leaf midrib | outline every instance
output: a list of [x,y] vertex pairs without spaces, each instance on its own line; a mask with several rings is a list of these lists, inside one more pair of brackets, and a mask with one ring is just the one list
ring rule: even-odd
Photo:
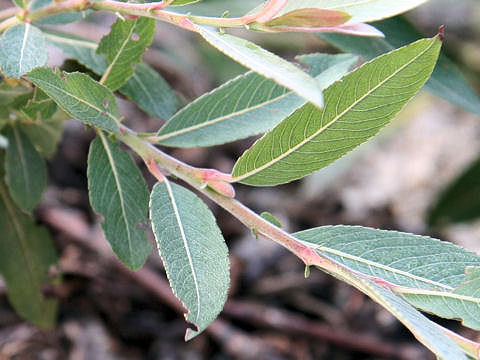
[[118,171],[106,138],[103,132],[99,131],[98,133],[101,139],[103,146],[105,149],[114,177],[118,191],[121,207],[123,217],[122,217],[124,224],[125,222],[128,243],[130,262],[132,265],[134,264],[133,251],[130,226],[128,222],[127,217],[123,192],[119,177]]
[[107,81],[111,71],[116,64],[118,60],[124,49],[130,40],[130,38],[137,24],[138,20],[135,20],[135,23],[131,26],[127,37],[126,37],[119,50],[110,64],[106,70],[100,81],[100,84],[104,84]]
[[24,36],[20,53],[19,66],[19,73],[22,74],[22,65],[24,56],[25,46],[26,48],[26,43],[28,39],[28,35],[30,30],[31,25],[29,23],[25,23],[25,29]]
[[26,188],[31,191],[30,184],[30,178],[28,175],[28,170],[27,172],[28,166],[25,158],[25,154],[23,150],[23,143],[20,137],[19,131],[18,130],[16,126],[12,127],[16,143],[17,143],[17,149],[20,157],[20,161],[22,166],[22,171],[24,176]]
[[[104,111],[92,104],[78,97],[72,93],[49,82],[38,78],[36,78],[35,81],[40,82],[47,85],[47,87],[51,87],[78,101],[78,102],[82,103],[91,108],[102,114],[106,115],[111,119],[118,125],[119,122],[117,118],[110,113],[111,112]],[[67,113],[71,114],[71,112],[60,104],[59,104]],[[76,116],[72,114],[75,118],[77,117]]]
[[380,263],[365,259],[361,257],[343,252],[341,251],[324,246],[317,246],[314,244],[305,241],[309,246],[313,246],[317,251],[322,252],[328,253],[347,259],[370,266],[392,273],[400,275],[409,278],[413,280],[422,282],[427,284],[446,289],[446,290],[450,291],[454,290],[454,288],[439,282],[435,281],[416,275],[410,273],[406,271],[394,268]]
[[185,234],[183,225],[172,189],[168,180],[165,179],[165,183],[167,190],[174,212],[175,217],[178,225],[184,246],[187,256],[189,265],[191,270],[194,281],[195,288],[197,299],[197,310],[196,314],[195,323],[197,323],[200,315],[201,303],[200,293],[198,281],[188,243],[187,238]]
[[[248,172],[240,176],[234,177],[232,181],[236,182],[240,181],[256,174],[282,160],[300,148],[319,135],[341,118],[354,107],[372,93],[404,69],[429,50],[434,45],[433,41],[426,49],[414,57],[409,61],[403,65],[394,72],[355,101],[341,113],[336,116],[329,122],[311,135],[300,142],[279,156],[269,161],[263,165]],[[325,107],[324,109],[321,111],[325,111]]]
[[167,140],[174,137],[210,126],[250,112],[271,104],[293,94],[291,90],[282,95],[269,100],[250,107],[245,108],[239,111],[236,111],[223,116],[212,119],[198,124],[158,136],[155,140],[159,142]]

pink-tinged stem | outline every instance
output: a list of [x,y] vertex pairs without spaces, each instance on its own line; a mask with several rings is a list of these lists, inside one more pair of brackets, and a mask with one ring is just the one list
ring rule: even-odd
[[289,0],[270,0],[263,9],[259,12],[255,14],[245,16],[241,18],[245,24],[252,22],[264,23],[269,21],[276,15],[285,7]]

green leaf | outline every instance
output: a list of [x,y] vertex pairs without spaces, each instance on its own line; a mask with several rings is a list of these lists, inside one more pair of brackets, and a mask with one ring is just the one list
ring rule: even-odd
[[141,63],[136,66],[135,72],[125,85],[120,88],[120,92],[128,97],[133,101],[138,104],[141,109],[147,112],[150,116],[166,119],[170,118],[178,108],[178,99],[166,81],[152,68],[148,64]]
[[434,205],[430,210],[428,216],[428,223],[432,226],[452,222],[452,223],[470,221],[480,217],[480,158],[478,158],[457,178],[449,184],[436,201]]
[[351,15],[350,23],[369,22],[378,20],[396,15],[405,12],[426,2],[428,0],[404,0],[400,1],[382,0],[331,0],[327,1],[311,0],[297,0],[293,1],[288,1],[287,5],[275,16],[281,16],[292,11],[299,9],[313,9],[332,10],[345,12]]
[[109,64],[102,78],[104,84],[112,90],[116,90],[126,83],[126,82],[134,72],[134,64],[141,61],[141,57],[146,49],[152,42],[155,31],[155,20],[147,17],[139,17],[138,19],[132,20],[125,20],[119,19],[111,26],[111,32],[102,39],[97,49],[97,53],[105,55]]
[[461,319],[463,325],[472,328],[476,330],[480,330],[480,267],[466,268],[467,280],[451,292],[438,291],[432,290],[408,289],[399,289],[397,292],[401,294],[412,304],[418,308],[442,317],[452,319]]
[[31,95],[33,96],[28,100],[26,104],[19,109],[22,114],[25,115],[28,120],[35,121],[39,121],[43,119],[50,119],[54,115],[57,110],[56,104],[49,96],[39,89],[35,88]]
[[195,326],[195,330],[188,328],[185,336],[186,340],[193,338],[205,329],[216,317],[223,307],[226,300],[229,283],[229,270],[228,251],[220,231],[211,212],[201,199],[188,190],[178,185],[165,181],[154,186],[151,196],[150,205],[150,215],[158,248],[166,269],[170,284],[176,296],[180,299],[187,309],[186,320]]
[[257,45],[244,39],[227,34],[221,34],[214,30],[211,30],[205,27],[197,26],[199,34],[209,43],[223,53],[248,68],[267,78],[272,79],[279,84],[291,90],[319,107],[323,107],[323,97],[321,89],[315,80],[297,67],[291,63],[264,49]]
[[34,68],[46,64],[48,58],[44,36],[41,31],[34,26],[28,23],[22,23],[6,30],[0,39],[0,66],[4,75],[11,78],[19,78]]
[[8,140],[9,144],[6,152],[5,163],[6,178],[10,193],[14,201],[21,209],[32,210],[40,201],[47,184],[47,171],[45,162],[40,156],[26,135],[21,132],[16,126],[6,128],[4,133]]
[[49,279],[48,273],[50,266],[57,264],[57,259],[51,236],[45,228],[36,226],[34,220],[15,207],[9,196],[4,184],[0,180],[0,228],[2,232],[0,239],[0,272],[4,278],[7,288],[7,293],[9,300],[18,313],[36,326],[43,329],[53,327],[56,316],[57,302],[55,298],[47,298],[43,293],[44,286],[51,284],[55,279]]
[[268,212],[263,212],[260,214],[262,218],[263,218],[274,225],[280,228],[282,228],[283,227],[281,223],[275,216]]
[[66,55],[76,60],[93,71],[98,74],[103,74],[106,70],[108,66],[105,57],[96,53],[98,44],[94,42],[69,35],[56,32],[46,31],[45,36],[48,42],[61,50]]
[[0,106],[9,104],[15,100],[16,98],[20,96],[25,95],[31,92],[31,89],[21,85],[13,86],[12,86],[5,82],[1,82],[0,85]]
[[55,117],[50,119],[41,119],[34,122],[24,123],[20,123],[20,128],[29,138],[31,142],[41,156],[48,159],[52,157],[55,153],[62,136],[64,127],[64,119],[61,117],[57,118]]
[[[262,133],[271,129],[296,109],[305,104],[305,100],[273,81],[252,72],[248,72],[226,83],[209,93],[202,96],[182,109],[163,126],[158,133],[158,142],[164,146],[187,147],[210,146],[233,141]],[[346,54],[339,55],[314,54],[298,58],[309,66],[311,75],[317,77],[320,88],[325,88],[345,74],[358,58]]]
[[106,87],[100,84],[87,75],[80,73],[62,74],[63,78],[48,68],[37,68],[28,74],[28,79],[36,85],[55,101],[67,114],[87,124],[97,126],[106,130],[118,133],[119,129],[118,109],[115,98],[110,90]]
[[118,143],[108,139],[105,134],[99,132],[99,137],[92,142],[89,153],[87,174],[88,178],[90,203],[95,211],[103,215],[105,220],[102,224],[103,231],[113,250],[120,260],[132,270],[137,270],[143,265],[151,250],[151,246],[148,242],[144,231],[139,227],[148,220],[148,200],[149,196],[146,183],[140,171],[133,160],[125,151],[121,150]]
[[325,109],[319,109],[311,104],[304,105],[253,145],[236,163],[233,172],[234,180],[247,184],[260,186],[281,184],[300,178],[324,167],[342,156],[374,135],[397,114],[410,98],[414,96],[427,80],[435,64],[441,45],[437,38],[421,40],[375,59],[357,69],[329,87],[325,92]]
[[393,315],[409,329],[417,339],[436,355],[441,359],[469,360],[467,356],[460,347],[456,344],[443,332],[439,326],[430,320],[409,304],[399,296],[384,288],[370,281],[359,278],[356,287],[367,294],[375,301],[381,305]]
[[440,289],[449,292],[466,280],[465,267],[470,266],[480,266],[480,256],[448,242],[441,241],[428,237],[393,231],[381,230],[356,226],[342,226],[325,226],[295,233],[295,237],[317,248],[318,252],[360,273],[379,278],[400,286],[423,289]]
[[[321,254],[360,274],[393,284],[393,290],[401,294],[416,307],[439,316],[464,319],[464,325],[479,329],[480,325],[480,318],[474,314],[479,314],[480,298],[480,280],[476,277],[467,278],[465,272],[467,267],[480,267],[480,256],[455,245],[427,237],[393,231],[380,230],[355,226],[325,226],[296,233],[294,236],[315,249]],[[471,274],[478,276],[478,271]]]
[[[369,60],[370,59],[421,38],[423,35],[409,22],[401,16],[381,21],[372,24],[385,34],[385,38],[381,39],[377,38],[362,38],[339,34],[321,34],[319,36],[346,52],[362,55]],[[480,115],[480,100],[454,63],[448,59],[448,57],[441,53],[436,66],[431,77],[425,85],[426,90],[448,101],[473,113]]]

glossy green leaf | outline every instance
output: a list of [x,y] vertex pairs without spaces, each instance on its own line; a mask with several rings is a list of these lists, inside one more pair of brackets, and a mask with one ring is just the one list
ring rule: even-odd
[[21,209],[32,210],[40,201],[47,184],[47,171],[45,162],[40,156],[30,141],[27,135],[23,134],[16,126],[7,128],[4,133],[8,140],[9,144],[6,152],[5,163],[6,181],[12,197],[15,202]]
[[[369,60],[382,54],[421,38],[422,34],[409,22],[404,18],[400,16],[371,24],[386,34],[384,39],[376,38],[362,38],[338,34],[321,34],[319,36],[346,52],[362,55]],[[439,97],[476,114],[480,115],[480,99],[468,83],[454,63],[448,59],[448,57],[441,53],[436,66],[431,77],[423,88]]]
[[185,315],[187,321],[194,325],[195,329],[188,329],[185,336],[186,340],[193,338],[205,329],[217,316],[223,307],[226,300],[229,283],[229,269],[228,250],[214,217],[203,201],[190,191],[178,185],[165,181],[154,186],[151,196],[150,205],[150,215],[159,251],[166,269],[170,284],[175,294],[182,302],[188,311]]
[[141,62],[142,55],[148,46],[152,43],[155,30],[155,20],[147,17],[139,17],[138,19],[132,20],[123,20],[119,18],[111,27],[111,32],[102,39],[97,49],[97,53],[105,55],[108,63],[109,64],[102,78],[104,85],[115,91],[127,82],[134,72],[134,64]]
[[99,137],[92,142],[88,158],[88,169],[87,173],[88,179],[90,203],[96,212],[103,215],[104,219],[102,226],[103,231],[113,250],[120,260],[132,270],[137,270],[143,265],[152,248],[146,237],[145,231],[140,226],[148,221],[148,200],[149,196],[146,183],[140,171],[133,160],[125,151],[121,150],[117,142],[109,140],[104,133],[99,133]]
[[26,215],[15,206],[9,195],[4,183],[0,180],[0,228],[2,232],[0,239],[0,272],[6,283],[8,299],[18,313],[36,326],[43,329],[53,327],[56,317],[57,299],[46,297],[43,292],[45,286],[52,284],[56,279],[49,279],[49,268],[57,263],[56,251],[49,233],[45,228],[36,226],[34,219]]
[[389,17],[405,12],[426,2],[428,0],[404,0],[400,1],[382,0],[371,0],[367,1],[363,0],[297,0],[293,1],[289,1],[286,5],[276,16],[281,16],[289,12],[299,9],[305,8],[331,10],[342,11],[347,13],[352,16],[350,20],[351,23],[366,22],[374,21]]
[[470,221],[480,217],[480,158],[478,158],[457,178],[450,184],[446,188],[440,195],[433,206],[430,210],[428,216],[428,222],[431,226],[444,224],[450,222],[454,223]]
[[104,56],[96,53],[98,44],[94,42],[69,35],[55,32],[46,32],[45,35],[47,42],[60,49],[66,55],[76,60],[93,71],[98,74],[103,74],[106,70],[108,66],[107,62]]
[[137,104],[143,110],[153,117],[157,117],[163,119],[167,119],[171,117],[178,108],[179,100],[166,81],[155,70],[145,63],[142,63],[137,65],[134,73],[123,87],[120,88],[120,92],[128,97]]
[[480,268],[480,256],[455,245],[427,237],[393,231],[380,230],[355,226],[325,226],[296,233],[294,236],[314,248],[320,253],[358,273],[393,284],[393,290],[401,294],[416,307],[439,316],[462,319],[465,325],[478,329],[480,328],[480,318],[476,315],[480,314],[480,283],[477,270],[469,279],[465,274],[468,267]]
[[441,44],[438,38],[421,40],[375,59],[357,69],[329,87],[325,92],[325,109],[319,109],[311,104],[304,105],[253,145],[236,163],[233,172],[234,180],[247,184],[263,186],[280,184],[300,178],[324,167],[342,156],[374,135],[397,114],[406,103],[418,92],[430,75],[437,59]]
[[64,74],[60,75],[47,68],[37,68],[28,74],[28,79],[31,81],[49,96],[69,115],[87,124],[97,126],[103,129],[119,133],[119,128],[118,110],[115,98],[110,90],[106,87],[100,84],[87,75],[80,73]]
[[28,23],[22,23],[6,30],[0,39],[0,68],[4,75],[11,78],[19,78],[23,75],[36,67],[41,66],[46,64],[48,56],[44,37],[41,31],[34,26]]
[[[249,72],[226,83],[209,93],[202,96],[182,109],[159,130],[157,140],[161,145],[180,147],[212,146],[244,138],[262,133],[271,129],[296,109],[305,104],[305,100],[287,89],[253,72]],[[310,66],[310,74],[317,77],[320,88],[325,88],[345,74],[357,60],[356,56],[344,55],[313,54],[306,56],[302,56],[298,59]]]
[[315,80],[296,66],[289,62],[266,50],[255,44],[244,39],[227,34],[222,34],[205,27],[198,26],[197,28],[200,35],[213,46],[226,55],[248,68],[267,78],[272,79],[279,84],[291,90],[319,107],[323,107],[323,97],[321,89]]

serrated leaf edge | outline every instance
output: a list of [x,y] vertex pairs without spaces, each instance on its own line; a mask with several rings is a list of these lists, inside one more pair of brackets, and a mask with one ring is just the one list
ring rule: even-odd
[[[240,182],[245,179],[256,174],[269,167],[288,156],[306,144],[327,129],[355,106],[366,97],[368,96],[390,79],[412,63],[430,49],[436,42],[432,41],[429,47],[428,47],[394,72],[354,102],[341,113],[336,116],[329,122],[310,136],[280,155],[261,166],[239,176],[234,176],[232,182]],[[386,53],[364,64],[367,64],[391,53]],[[237,165],[246,153],[237,161],[236,165]],[[341,80],[335,82],[332,86],[336,83],[341,82]],[[254,144],[251,148],[253,148]],[[235,173],[235,166],[234,171]]]

